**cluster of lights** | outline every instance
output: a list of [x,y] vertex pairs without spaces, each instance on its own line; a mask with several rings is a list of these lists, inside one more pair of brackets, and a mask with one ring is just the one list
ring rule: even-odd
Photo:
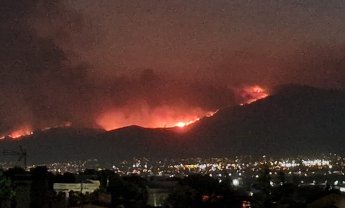
[[320,166],[331,166],[329,160],[319,159],[312,160],[308,159],[309,160],[302,160],[302,162],[301,163],[297,163],[295,160],[289,161],[285,161],[279,162],[279,166],[286,168],[290,168],[297,167],[301,165],[308,167]]
[[302,160],[302,164],[305,166],[311,167],[314,166],[328,166],[330,165],[330,161],[326,160],[317,159],[313,160]]
[[290,168],[299,166],[300,164],[297,163],[293,160],[292,162],[287,161],[279,162],[279,166],[287,168]]
[[[275,160],[271,158],[264,157],[257,160],[250,157],[220,158],[209,158],[205,159],[199,158],[193,158],[174,160],[151,161],[146,158],[137,159],[137,158],[112,165],[112,170],[120,175],[128,175],[135,174],[144,176],[184,177],[193,174],[201,174],[208,175],[221,181],[228,177],[232,177],[232,186],[239,186],[244,180],[257,180],[262,172],[262,167],[267,166],[269,169],[269,174],[272,179],[271,186],[282,184],[276,181],[280,172],[284,172],[287,178],[291,178],[292,175],[300,177],[300,184],[307,185],[325,184],[325,180],[321,181],[317,178],[318,176],[331,177],[329,182],[338,188],[344,186],[345,158],[333,156],[324,156],[319,159],[297,158],[283,159]],[[51,165],[47,165],[49,170],[56,173],[73,172],[78,172],[86,169],[87,162],[82,162],[59,163],[55,163]],[[96,160],[97,167],[101,167]]]

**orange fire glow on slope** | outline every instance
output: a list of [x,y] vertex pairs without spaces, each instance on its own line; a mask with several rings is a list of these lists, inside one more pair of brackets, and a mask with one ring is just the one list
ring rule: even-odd
[[[17,139],[21,137],[33,134],[33,131],[31,127],[27,126],[23,126],[11,132],[6,136],[8,136],[14,139]],[[2,138],[4,138],[3,136]]]
[[182,128],[191,124],[201,119],[198,118],[192,121],[181,121],[176,123],[173,127],[178,127]]
[[[183,128],[187,126],[200,120],[201,118],[213,116],[214,112],[206,111],[200,108],[183,107],[181,108],[175,107],[161,106],[153,109],[142,107],[138,109],[136,108],[120,108],[105,112],[99,116],[96,120],[96,122],[99,126],[108,131],[132,125],[136,125],[149,128],[163,128],[176,127]],[[237,93],[239,98],[239,102],[241,105],[248,104],[268,96],[268,92],[262,87],[258,85],[254,85],[252,86],[246,86],[242,88],[237,90]]]
[[239,90],[239,94],[241,101],[241,105],[249,104],[256,101],[267,97],[269,94],[266,89],[257,85],[252,85],[254,86],[247,86]]
[[199,120],[203,117],[213,115],[215,112],[208,112],[203,110],[199,108],[192,108],[182,109],[164,106],[153,109],[147,110],[142,110],[135,112],[129,112],[125,109],[115,109],[102,114],[96,121],[99,126],[108,131],[127,126],[134,125],[151,128],[162,128],[179,127],[181,128],[191,124]]
[[[217,111],[207,111],[197,107],[188,107],[190,106],[179,107],[163,106],[152,109],[146,106],[138,108],[135,107],[131,108],[123,107],[106,111],[96,118],[97,125],[107,131],[116,129],[132,125],[136,125],[151,128],[165,128],[176,127],[183,128],[198,121],[204,117],[209,117],[214,115]],[[242,105],[249,104],[263,98],[269,96],[268,90],[258,85],[253,85],[251,86],[246,86],[236,90],[238,98],[238,102]],[[19,128],[17,128],[6,135],[1,137],[0,138],[1,139],[8,137],[15,139],[25,136],[33,134],[34,129],[28,125],[24,125]],[[55,125],[48,127],[39,128],[39,131],[45,131],[53,128],[68,127],[72,125],[70,122],[66,122],[60,125]]]
[[[33,128],[28,125],[24,125],[12,131],[6,135],[1,136],[0,139],[3,139],[7,137],[14,139],[20,139],[20,138],[25,136],[32,135],[34,131]],[[71,122],[65,122],[65,123],[57,125],[49,126],[51,127],[45,127],[38,130],[40,131],[45,131],[56,128],[69,127],[72,125]]]
[[[187,126],[200,120],[202,118],[197,118],[194,120],[184,121],[180,121],[178,122],[174,125],[171,127],[177,127],[182,128]],[[214,112],[209,112],[204,115],[203,117],[210,117],[214,115],[217,111],[212,111]]]

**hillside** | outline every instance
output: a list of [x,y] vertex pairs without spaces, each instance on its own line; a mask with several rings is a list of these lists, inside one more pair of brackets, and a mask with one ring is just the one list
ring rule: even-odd
[[107,132],[87,129],[59,129],[32,135],[18,141],[10,141],[6,140],[0,141],[0,149],[14,149],[20,144],[28,150],[30,162],[58,161],[63,160],[96,158],[106,161],[110,161],[142,156],[154,158],[202,156],[228,156],[238,154],[246,154],[291,155],[302,154],[307,155],[330,152],[341,153],[343,145],[345,145],[345,92],[333,90],[324,90],[302,86],[284,86],[278,90],[271,96],[253,103],[242,106],[229,107],[219,110],[214,116],[202,119],[198,122],[184,128],[150,129],[134,126],[127,127]]

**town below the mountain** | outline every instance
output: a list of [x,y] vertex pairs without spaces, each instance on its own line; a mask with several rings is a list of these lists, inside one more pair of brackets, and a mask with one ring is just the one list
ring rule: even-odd
[[1,207],[123,207],[235,207],[243,208],[256,207],[318,207],[323,208],[342,207],[345,202],[345,158],[335,154],[328,154],[315,157],[298,157],[274,158],[267,156],[240,156],[224,158],[196,158],[153,160],[146,158],[136,158],[119,162],[109,163],[102,163],[96,159],[31,165],[26,168],[20,167],[20,162],[2,162],[0,176],[1,194],[0,199]]

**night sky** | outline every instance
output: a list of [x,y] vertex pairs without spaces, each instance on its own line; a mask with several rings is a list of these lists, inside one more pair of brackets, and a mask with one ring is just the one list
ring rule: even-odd
[[149,0],[117,1],[71,0],[67,1],[23,0],[2,0],[0,4],[0,41],[1,45],[0,62],[0,92],[2,96],[0,100],[0,132],[6,134],[21,128],[32,130],[51,126],[68,125],[111,129],[134,124],[150,127],[171,126],[180,121],[190,121],[223,107],[243,102],[243,90],[257,85],[269,91],[276,86],[290,83],[308,85],[323,88],[345,88],[345,2],[341,0],[292,0],[288,1],[244,0],[189,0],[153,1]]

